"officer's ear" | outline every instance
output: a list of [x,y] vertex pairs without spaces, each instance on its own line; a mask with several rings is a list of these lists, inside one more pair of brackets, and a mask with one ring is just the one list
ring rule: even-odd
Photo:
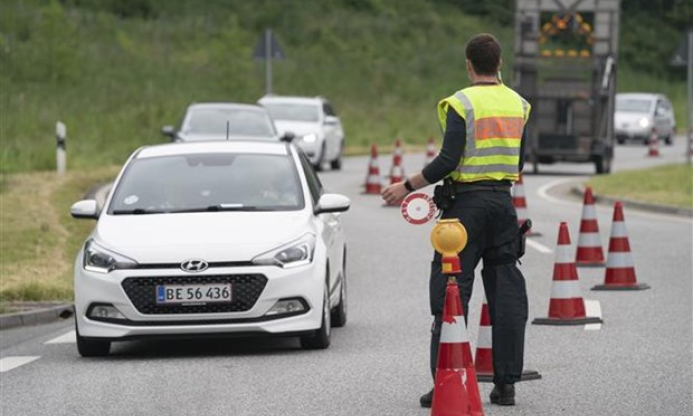
[[469,78],[472,79],[472,76],[476,74],[475,73],[473,67],[470,60],[468,59],[466,59],[466,70]]

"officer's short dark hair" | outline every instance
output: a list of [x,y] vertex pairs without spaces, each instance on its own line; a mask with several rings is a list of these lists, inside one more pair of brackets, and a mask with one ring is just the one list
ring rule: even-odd
[[496,75],[500,67],[501,51],[501,46],[497,39],[492,34],[483,33],[475,36],[467,42],[465,50],[466,57],[471,63],[475,72],[479,75]]

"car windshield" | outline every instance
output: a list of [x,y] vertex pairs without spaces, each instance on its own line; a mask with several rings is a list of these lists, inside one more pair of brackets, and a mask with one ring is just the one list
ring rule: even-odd
[[298,210],[304,207],[303,193],[295,164],[291,156],[280,155],[214,153],[204,154],[175,155],[136,159],[128,166],[118,184],[108,211],[115,215],[129,215],[186,212],[227,211],[283,211]]
[[314,105],[275,103],[263,104],[269,111],[273,119],[278,120],[302,121],[311,122],[317,122],[319,119],[318,107]]
[[616,111],[623,112],[644,113],[648,113],[650,110],[652,105],[652,101],[648,100],[638,99],[630,99],[622,98],[616,100]]
[[191,108],[188,113],[181,131],[185,134],[195,134],[206,135],[225,136],[227,132],[227,121],[230,136],[276,137],[276,134],[272,122],[268,115],[264,112],[260,110],[237,108],[209,108],[201,107],[199,108]]

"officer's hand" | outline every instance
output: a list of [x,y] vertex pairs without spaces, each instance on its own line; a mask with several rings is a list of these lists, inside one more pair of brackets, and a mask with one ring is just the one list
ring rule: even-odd
[[383,191],[381,195],[385,202],[389,205],[400,205],[405,197],[409,193],[405,187],[403,182],[399,182],[386,187]]

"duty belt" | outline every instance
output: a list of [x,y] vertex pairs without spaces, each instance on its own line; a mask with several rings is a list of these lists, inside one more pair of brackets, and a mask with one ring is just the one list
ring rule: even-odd
[[455,193],[459,194],[462,193],[482,191],[501,192],[510,193],[511,186],[506,184],[490,185],[474,185],[466,183],[455,183]]

